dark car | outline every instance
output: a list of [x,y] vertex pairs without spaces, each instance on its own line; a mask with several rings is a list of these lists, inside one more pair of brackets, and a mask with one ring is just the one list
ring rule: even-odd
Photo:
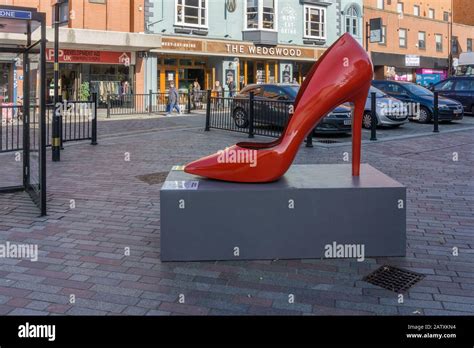
[[438,91],[440,95],[451,99],[456,100],[462,104],[465,112],[469,113],[474,114],[474,77],[469,77],[452,77],[445,80],[434,85],[432,88],[434,91]]
[[[432,119],[434,111],[434,94],[429,90],[421,86],[408,82],[381,80],[376,80],[372,82],[373,86],[381,90],[391,96],[407,104],[409,118],[424,123],[429,123]],[[457,101],[440,96],[439,99],[439,121],[446,121],[461,120],[464,114],[462,105]]]
[[[252,91],[254,94],[254,122],[258,124],[273,125],[271,126],[285,127],[287,123],[295,100],[299,89],[299,85],[291,84],[253,84],[245,87],[234,97],[232,115],[235,125],[240,128],[246,128],[249,124],[249,96]],[[328,114],[315,128],[315,133],[346,133],[351,131],[351,109],[345,106],[341,105]]]

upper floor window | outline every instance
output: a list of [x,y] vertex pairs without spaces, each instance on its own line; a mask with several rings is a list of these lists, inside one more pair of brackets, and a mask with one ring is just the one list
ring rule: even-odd
[[436,49],[438,52],[442,52],[443,50],[443,42],[442,35],[440,34],[435,34]]
[[276,30],[276,22],[277,4],[277,0],[247,0],[246,11],[246,29],[253,30],[251,29],[270,30]]
[[399,29],[399,46],[403,48],[406,48],[407,46],[407,30],[405,29]]
[[445,22],[449,22],[449,12],[445,11],[443,13],[443,19]]
[[398,2],[397,5],[397,13],[402,14],[404,13],[404,4],[402,2]]
[[346,25],[346,31],[356,37],[360,36],[359,35],[359,25],[360,17],[358,12],[355,6],[350,6],[346,13],[345,19]]
[[420,6],[416,5],[414,5],[414,12],[413,12],[415,16],[420,16]]
[[176,0],[176,24],[181,25],[201,27],[207,27],[208,23],[207,14],[208,5],[207,7],[207,0]]
[[456,36],[452,36],[452,53],[454,54],[458,54],[459,52],[458,42],[458,38]]
[[305,37],[311,38],[322,39],[326,39],[326,9],[321,7],[306,5],[304,6],[305,20]]
[[429,11],[428,15],[430,19],[435,19],[435,10],[433,9],[429,9]]
[[426,33],[424,32],[419,32],[418,35],[418,45],[419,49],[426,49]]
[[385,1],[383,0],[377,0],[377,8],[380,9],[384,9]]
[[473,40],[474,39],[470,38],[468,39],[467,40],[467,52],[472,52],[473,50]]

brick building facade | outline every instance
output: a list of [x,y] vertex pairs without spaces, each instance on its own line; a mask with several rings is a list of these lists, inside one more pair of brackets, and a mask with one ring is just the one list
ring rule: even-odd
[[[143,61],[139,52],[148,51],[161,45],[160,35],[144,35],[145,27],[145,7],[144,0],[125,0],[115,1],[93,0],[62,0],[60,15],[61,24],[60,33],[60,94],[63,99],[77,100],[84,96],[84,86],[88,86],[90,91],[99,93],[99,101],[104,102],[108,94],[143,93],[144,83]],[[2,56],[0,60],[2,71],[0,78],[0,98],[5,102],[18,101],[22,96],[22,77],[21,64],[16,64],[13,56]],[[46,13],[48,46],[47,59],[50,63],[47,68],[48,84],[52,87],[53,71],[53,56],[54,31],[52,27],[55,0],[0,0],[0,4],[33,8]],[[10,44],[21,42],[25,38],[2,34],[0,38],[0,42]]]
[[412,81],[427,85],[443,79],[452,71],[452,58],[458,56],[462,51],[467,51],[474,37],[474,27],[472,27],[472,12],[466,10],[474,5],[473,0],[440,0],[428,2],[417,0],[364,0],[364,12],[365,22],[373,18],[382,18],[383,25],[384,39],[382,43],[369,43],[369,50],[373,60],[376,79],[390,79]]

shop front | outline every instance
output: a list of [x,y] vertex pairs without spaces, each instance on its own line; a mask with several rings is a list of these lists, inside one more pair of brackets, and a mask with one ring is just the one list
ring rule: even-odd
[[251,43],[236,41],[228,41],[197,39],[190,39],[179,37],[162,37],[161,49],[153,50],[156,55],[156,84],[147,87],[164,92],[168,89],[171,81],[181,89],[188,89],[191,84],[197,81],[202,89],[213,89],[217,81],[227,90],[231,80],[238,91],[248,84],[257,83],[301,83],[305,75],[324,50],[295,46],[256,46]]
[[[81,100],[88,99],[92,93],[97,93],[99,103],[104,105],[108,95],[121,95],[133,93],[135,84],[135,73],[134,69],[135,61],[135,54],[131,52],[123,52],[67,49],[60,49],[59,54],[60,69],[59,92],[60,97],[64,100]],[[47,56],[48,65],[47,74],[47,80],[49,88],[50,103],[54,94],[54,53],[54,49],[47,49]]]
[[446,70],[432,69],[417,69],[416,72],[416,82],[421,85],[425,87],[429,87],[441,81],[445,80],[448,76],[448,71]]
[[380,80],[385,80],[406,81],[420,84],[428,87],[433,81],[439,81],[447,77],[448,70],[448,59],[428,57],[413,55],[403,55],[372,52],[372,59],[374,67],[374,78]]

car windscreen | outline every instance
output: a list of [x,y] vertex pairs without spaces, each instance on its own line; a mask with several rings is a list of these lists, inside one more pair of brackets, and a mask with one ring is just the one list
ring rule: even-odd
[[296,99],[297,93],[298,95],[299,86],[281,86],[281,87],[286,94],[291,98],[289,99]]
[[404,84],[403,87],[407,89],[410,92],[418,96],[433,96],[433,92],[421,86],[414,84]]
[[370,87],[369,96],[370,99],[371,93],[376,93],[376,97],[378,98],[382,98],[387,97],[387,94],[379,89],[375,87],[372,86]]

